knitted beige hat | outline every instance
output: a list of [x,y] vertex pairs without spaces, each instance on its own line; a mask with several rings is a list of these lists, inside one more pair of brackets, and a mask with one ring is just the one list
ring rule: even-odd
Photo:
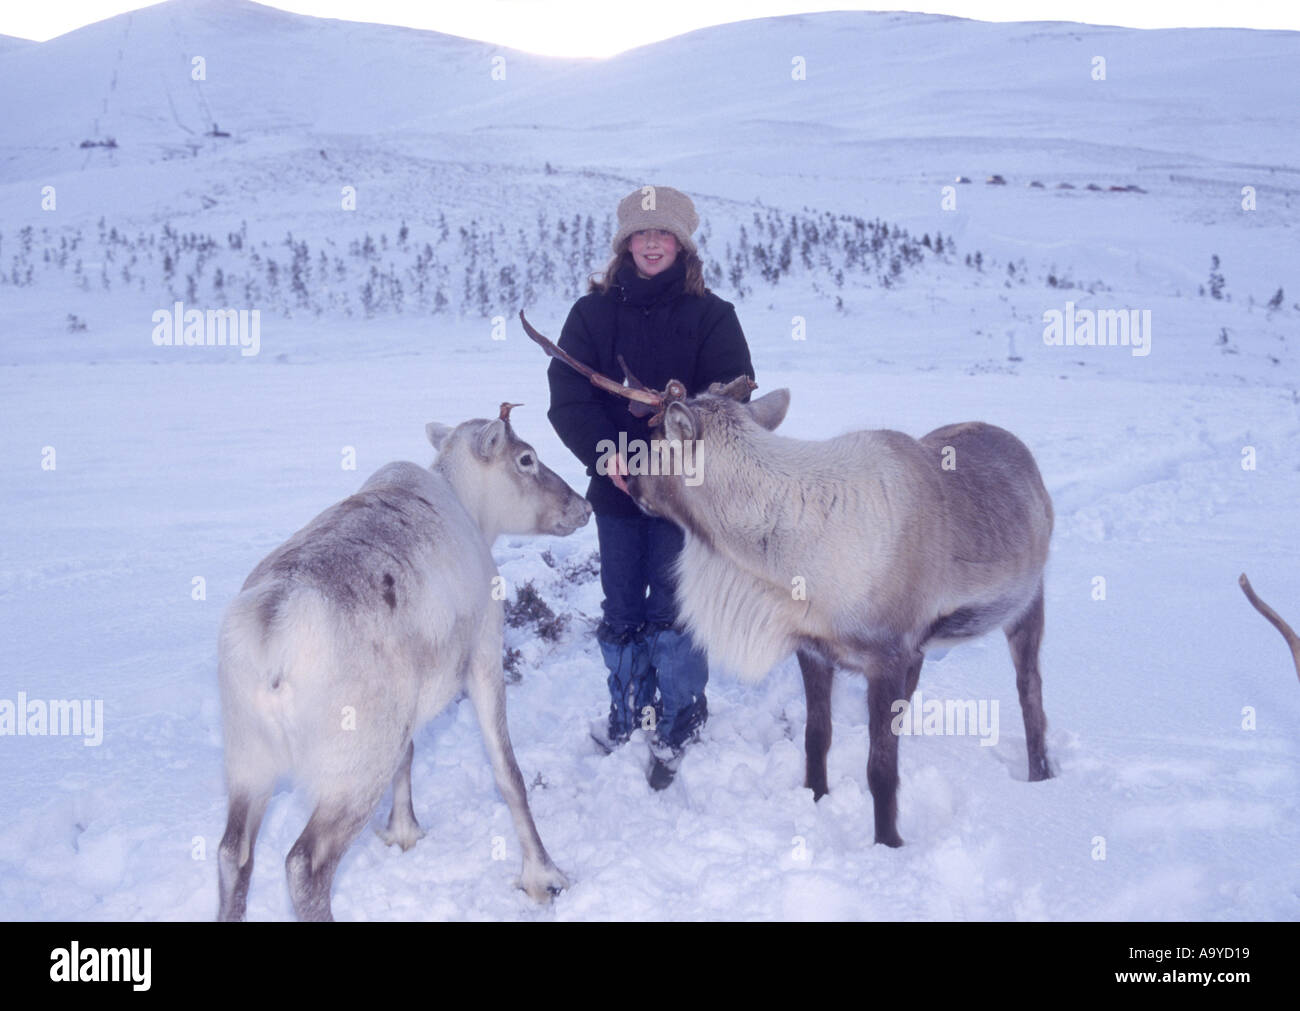
[[692,253],[697,251],[691,236],[699,224],[699,218],[692,201],[687,195],[672,187],[647,185],[637,189],[621,200],[618,206],[618,228],[611,245],[616,253],[622,241],[635,232],[647,229],[658,229],[668,231],[675,235],[683,247]]

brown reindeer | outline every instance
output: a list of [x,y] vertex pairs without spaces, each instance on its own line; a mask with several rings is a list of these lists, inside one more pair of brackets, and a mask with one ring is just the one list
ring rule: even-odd
[[1281,633],[1291,651],[1298,677],[1300,677],[1300,638],[1286,621],[1282,619],[1279,615],[1256,594],[1246,575],[1242,573],[1239,578],[1239,585],[1252,606]]
[[[867,773],[874,804],[876,842],[901,846],[896,826],[897,747],[892,718],[913,694],[926,652],[1003,628],[1012,654],[1026,733],[1030,781],[1050,778],[1038,658],[1044,623],[1043,575],[1053,523],[1052,505],[1030,451],[1008,431],[979,422],[946,426],[917,440],[896,431],[858,431],[824,441],[797,440],[773,434],[788,409],[789,392],[781,389],[745,404],[739,401],[755,386],[746,375],[691,399],[676,379],[661,391],[649,390],[627,372],[628,388],[576,361],[524,321],[525,329],[536,342],[611,394],[627,398],[634,413],[649,417],[656,439],[648,472],[626,478],[629,493],[645,512],[671,519],[685,530],[687,540],[677,565],[680,618],[715,663],[756,680],[794,651],[802,672],[808,708],[805,783],[818,799],[827,792],[826,759],[831,739],[831,681],[836,666],[867,676],[870,742]],[[686,480],[673,458],[692,442],[704,479]]]

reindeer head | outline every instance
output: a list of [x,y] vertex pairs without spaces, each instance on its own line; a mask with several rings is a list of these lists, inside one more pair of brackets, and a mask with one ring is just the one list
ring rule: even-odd
[[516,436],[509,419],[511,408],[523,405],[502,403],[497,420],[473,419],[453,428],[432,421],[425,427],[430,443],[440,452],[436,465],[452,483],[463,504],[473,513],[490,540],[499,533],[568,535],[587,523],[591,513],[589,504],[541,461],[533,447]]
[[[520,317],[527,334],[547,352],[589,378],[596,387],[629,400],[629,410],[634,416],[647,417],[652,430],[652,443],[646,447],[629,447],[627,486],[629,493],[643,512],[670,519],[689,529],[694,527],[690,498],[709,482],[709,460],[718,461],[712,473],[725,483],[736,462],[729,451],[741,443],[737,436],[755,428],[774,430],[784,418],[789,404],[789,390],[779,389],[747,404],[742,401],[758,386],[745,374],[725,383],[712,383],[707,393],[688,398],[685,385],[673,378],[662,391],[651,390],[634,377],[620,355],[618,359],[629,385],[624,386],[572,358],[531,327],[521,311]],[[726,489],[713,488],[703,494],[726,494]]]
[[704,395],[667,402],[656,419],[651,417],[652,441],[643,461],[627,460],[631,474],[625,478],[629,493],[643,512],[671,520],[688,529],[695,529],[700,510],[694,499],[727,498],[741,493],[737,470],[745,468],[751,432],[756,429],[774,430],[783,420],[789,405],[789,391],[781,388],[745,404],[742,400],[757,385],[743,374],[727,384],[714,383]]

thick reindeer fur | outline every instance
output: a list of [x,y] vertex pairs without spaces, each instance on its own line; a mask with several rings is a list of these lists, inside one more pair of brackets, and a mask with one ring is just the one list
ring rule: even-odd
[[689,482],[671,471],[666,447],[658,474],[629,476],[628,489],[643,510],[676,521],[688,534],[677,563],[678,601],[683,623],[717,665],[753,682],[797,650],[806,683],[817,687],[816,713],[810,696],[807,784],[817,796],[825,792],[825,748],[830,745],[829,692],[821,690],[833,665],[868,676],[871,737],[869,780],[876,803],[878,841],[899,845],[893,821],[897,739],[889,730],[890,705],[913,691],[926,650],[1005,628],[1013,652],[1028,739],[1031,779],[1048,778],[1037,654],[1042,632],[1042,581],[1053,523],[1052,504],[1030,452],[1013,434],[979,421],[943,427],[918,440],[892,430],[854,432],[822,442],[786,438],[771,432],[784,417],[789,393],[780,389],[747,405],[715,392],[668,406],[657,435],[663,446],[695,440],[701,475]]
[[422,835],[410,803],[411,736],[464,691],[475,707],[500,791],[510,808],[523,849],[523,888],[541,902],[567,884],[537,836],[507,731],[501,666],[503,607],[492,591],[498,573],[489,548],[499,532],[568,534],[588,520],[590,507],[513,435],[508,422],[476,420],[451,429],[431,424],[428,436],[442,451],[431,470],[409,463],[388,463],[355,494],[325,511],[260,562],[226,612],[218,646],[230,815],[220,850],[220,919],[243,919],[258,825],[277,779],[290,776],[314,798],[315,813],[285,862],[295,911],[301,919],[329,919],[333,870],[392,782],[395,806],[382,837],[407,849]]
[[[1046,559],[1053,519],[1050,501],[1028,450],[1011,433],[978,422],[941,428],[919,440],[888,430],[851,433],[823,442],[788,439],[745,418],[746,407],[721,398],[701,397],[692,403],[702,426],[704,480],[698,487],[677,484],[668,514],[692,533],[678,561],[679,597],[684,622],[715,663],[748,680],[758,680],[808,638],[826,644],[839,664],[852,667],[855,648],[895,640],[908,652],[976,636],[1018,617],[1034,600]],[[954,448],[955,470],[941,470],[943,447]]]

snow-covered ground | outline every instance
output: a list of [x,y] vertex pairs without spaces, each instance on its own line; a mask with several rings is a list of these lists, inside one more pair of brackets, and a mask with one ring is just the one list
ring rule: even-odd
[[[102,699],[104,739],[0,736],[0,917],[11,919],[209,919],[216,911],[215,849],[226,820],[214,647],[221,611],[262,555],[390,459],[431,460],[423,423],[486,416],[510,399],[518,430],[573,487],[586,479],[546,424],[545,362],[512,320],[520,307],[555,337],[582,273],[605,264],[605,215],[636,184],[668,182],[696,196],[722,296],[736,301],[763,389],[792,389],[786,433],[810,439],[873,426],[920,433],[976,417],[1011,428],[1033,448],[1057,509],[1042,667],[1054,780],[1029,784],[1011,660],[999,636],[957,649],[922,670],[924,697],[998,702],[998,740],[924,735],[901,742],[900,850],[873,846],[862,681],[837,678],[829,795],[815,806],[803,783],[803,692],[793,658],[751,687],[714,672],[707,733],[662,795],[645,785],[641,739],[609,757],[596,755],[585,727],[608,704],[593,636],[601,591],[583,565],[597,548],[593,525],[568,538],[501,539],[494,552],[512,593],[529,580],[569,625],[557,643],[510,628],[523,678],[508,691],[511,732],[541,836],[573,886],[545,909],[512,888],[520,854],[468,705],[453,706],[416,737],[414,806],[429,835],[404,855],[366,831],[338,868],[333,909],[339,919],[1300,919],[1300,690],[1283,642],[1237,590],[1240,571],[1283,615],[1300,624],[1300,265],[1294,228],[1300,206],[1300,41],[1294,33],[1130,31],[1074,25],[992,25],[917,15],[827,14],[726,25],[598,62],[549,60],[431,33],[307,20],[245,3],[172,2],[37,45],[0,45],[0,91],[17,98],[0,123],[0,494],[0,699]],[[869,266],[823,235],[774,282],[760,276],[758,243],[775,258],[791,214],[805,226],[841,214],[956,243],[953,252]],[[186,297],[189,273],[199,305],[263,305],[260,353],[153,345],[151,313]],[[291,917],[282,861],[309,813],[304,797],[285,790],[272,801],[258,844],[249,918]],[[1044,312],[1075,308],[1151,310],[1151,349],[1046,346]],[[289,285],[286,232],[312,247],[305,295]],[[400,275],[404,301],[366,313],[364,287]],[[256,294],[214,302],[217,267]],[[557,229],[576,215],[594,217],[595,243]],[[487,284],[487,314],[463,262],[471,249]],[[1210,297],[1211,256],[1219,256],[1223,298]],[[501,297],[503,266],[515,269],[516,300]],[[189,77],[194,54],[208,60],[202,90]],[[357,210],[338,209],[345,185],[357,187]],[[1091,80],[1092,56],[1106,56],[1107,80]],[[808,79],[791,81],[792,58],[805,58]],[[213,118],[231,138],[203,137]],[[370,233],[376,253],[349,249]],[[117,148],[79,148],[112,135]]]

